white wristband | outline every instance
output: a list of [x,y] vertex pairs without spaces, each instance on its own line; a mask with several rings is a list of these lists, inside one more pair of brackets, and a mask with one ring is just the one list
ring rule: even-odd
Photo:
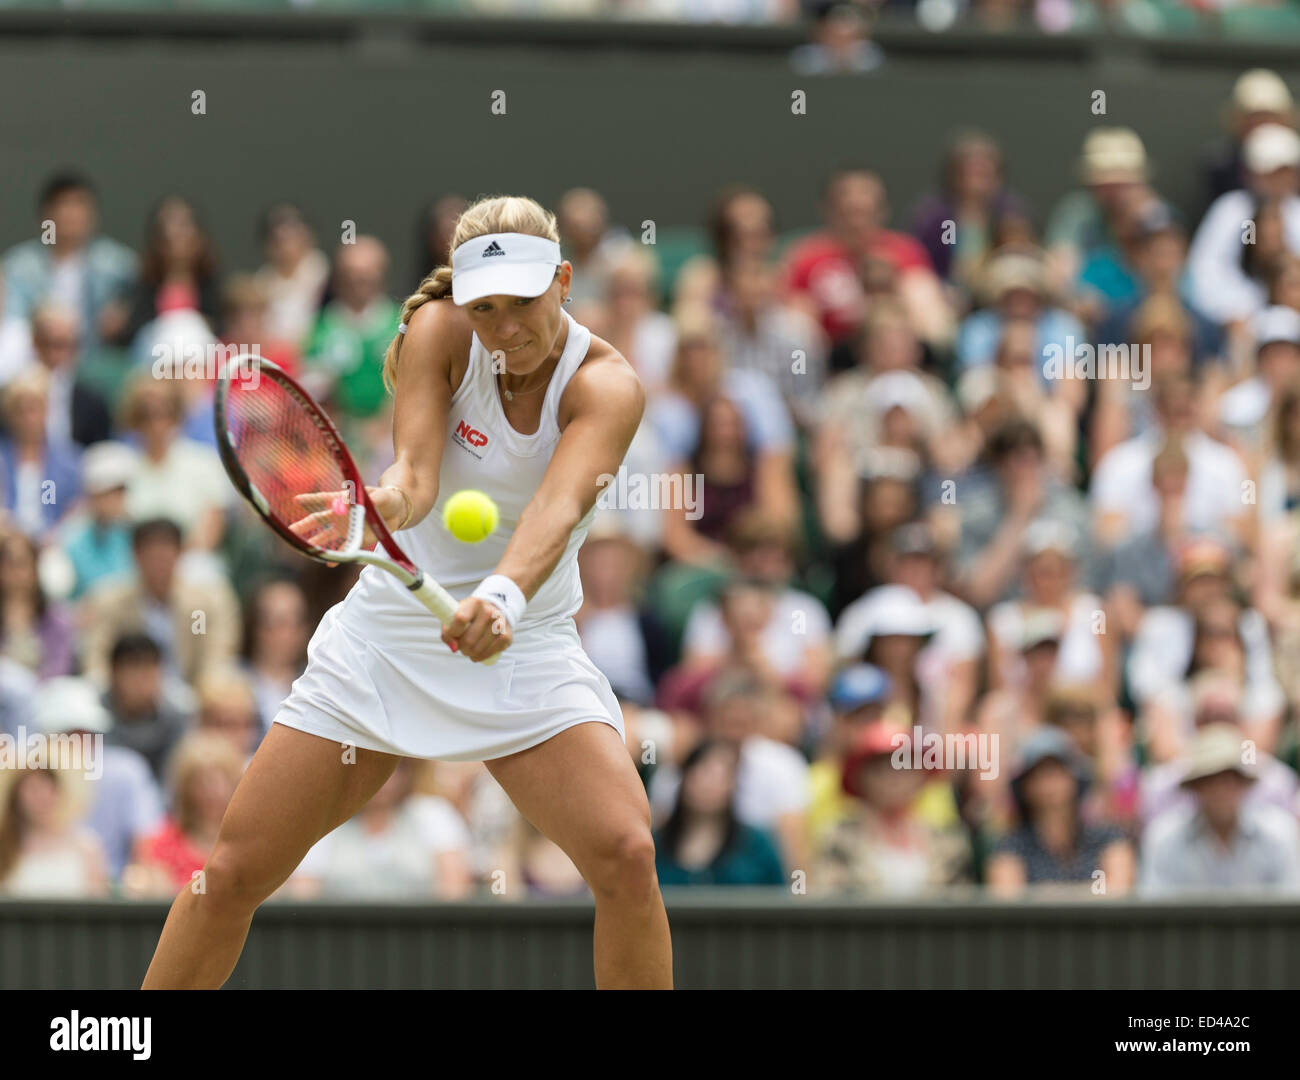
[[471,595],[488,600],[498,608],[509,624],[512,630],[518,624],[526,605],[526,598],[517,584],[508,577],[498,574],[493,574],[483,580]]

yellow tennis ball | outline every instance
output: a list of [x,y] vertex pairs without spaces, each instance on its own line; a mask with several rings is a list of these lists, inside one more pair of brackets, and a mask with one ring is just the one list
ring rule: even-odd
[[499,514],[497,506],[487,494],[476,490],[463,490],[450,497],[444,507],[443,516],[444,523],[449,532],[459,540],[469,543],[480,542],[493,532],[498,524]]

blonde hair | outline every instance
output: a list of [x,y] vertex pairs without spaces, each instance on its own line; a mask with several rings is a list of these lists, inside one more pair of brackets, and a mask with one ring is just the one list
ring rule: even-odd
[[220,769],[236,786],[244,771],[245,761],[227,738],[214,733],[196,731],[184,736],[174,749],[168,761],[168,788],[172,798],[172,817],[181,830],[188,834],[198,825],[198,810],[192,794],[193,782],[200,772],[209,768]]
[[150,370],[141,370],[131,377],[124,392],[119,408],[120,426],[126,430],[135,431],[141,426],[141,407],[145,398],[156,392],[165,397],[178,423],[184,419],[185,407],[182,388],[177,380],[155,377]]
[[[409,325],[412,315],[427,302],[451,297],[452,291],[451,253],[463,243],[481,236],[496,233],[519,233],[541,237],[559,243],[560,239],[555,214],[547,210],[534,200],[524,196],[493,196],[480,199],[468,206],[458,217],[446,256],[448,265],[439,266],[423,279],[415,292],[407,297],[401,306],[400,323]],[[386,354],[383,367],[383,384],[390,393],[394,391],[403,333],[396,332]]]

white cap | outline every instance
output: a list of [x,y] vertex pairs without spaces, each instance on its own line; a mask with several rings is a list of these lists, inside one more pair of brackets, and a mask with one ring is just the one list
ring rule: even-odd
[[1254,129],[1245,139],[1243,145],[1243,155],[1246,166],[1252,173],[1267,174],[1281,168],[1300,165],[1300,135],[1290,128],[1277,123],[1266,123]]
[[48,735],[84,729],[99,734],[107,733],[113,725],[112,716],[102,702],[94,684],[85,678],[68,676],[49,679],[38,687],[33,716],[35,726]]
[[103,441],[92,445],[86,450],[82,460],[83,486],[88,494],[100,494],[127,485],[138,465],[138,453],[124,443],[112,441]]
[[1289,307],[1274,305],[1264,309],[1257,314],[1254,321],[1255,340],[1257,349],[1276,342],[1286,342],[1300,346],[1300,313]]
[[453,302],[458,305],[464,305],[486,296],[499,295],[534,297],[543,293],[549,287],[562,260],[559,244],[543,237],[516,233],[496,233],[473,238],[457,247],[452,254]]

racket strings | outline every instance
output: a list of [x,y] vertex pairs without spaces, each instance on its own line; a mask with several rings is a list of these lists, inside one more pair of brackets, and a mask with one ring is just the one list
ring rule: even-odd
[[[310,546],[329,552],[343,551],[348,547],[350,510],[356,498],[351,482],[347,480],[328,436],[318,427],[309,410],[287,388],[274,379],[265,376],[257,380],[233,381],[227,394],[226,421],[228,436],[250,483],[264,501],[271,516]],[[311,494],[320,497],[301,501],[298,496]]]

